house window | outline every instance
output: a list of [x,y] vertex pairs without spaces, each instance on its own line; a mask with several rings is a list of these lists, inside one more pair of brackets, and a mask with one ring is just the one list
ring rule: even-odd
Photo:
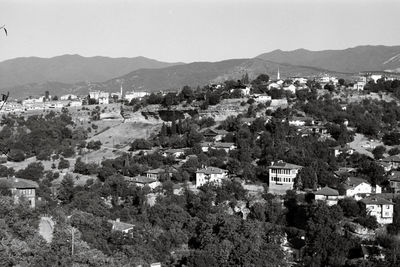
[[390,206],[388,205],[387,204],[386,209],[390,209]]

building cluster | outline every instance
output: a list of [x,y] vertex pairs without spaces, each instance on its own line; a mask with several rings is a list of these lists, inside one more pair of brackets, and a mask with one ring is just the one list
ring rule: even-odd
[[121,86],[121,91],[116,93],[112,93],[96,90],[98,91],[89,91],[88,95],[79,96],[74,94],[69,94],[63,95],[59,97],[53,97],[50,95],[42,96],[34,98],[35,97],[30,97],[21,101],[8,101],[6,102],[0,101],[0,106],[3,107],[1,111],[6,113],[13,112],[22,112],[36,110],[43,110],[60,109],[64,107],[80,107],[85,103],[102,105],[121,100],[130,102],[133,99],[139,99],[145,97],[149,93],[142,91],[138,92],[134,91],[128,91],[124,93]]

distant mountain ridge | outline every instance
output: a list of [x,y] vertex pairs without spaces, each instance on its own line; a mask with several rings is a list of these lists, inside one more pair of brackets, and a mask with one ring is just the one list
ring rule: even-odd
[[[355,73],[366,71],[400,71],[400,46],[361,46],[342,50],[311,51],[304,49],[300,49],[288,52],[277,50],[249,59],[232,59],[216,62],[166,63],[141,57],[130,59],[126,58],[114,59],[101,57],[85,58],[75,55],[71,55],[56,57],[54,61],[38,62],[34,57],[31,63],[27,58],[17,59],[0,63],[0,87],[4,91],[10,91],[12,98],[20,98],[29,96],[42,95],[47,90],[53,95],[60,95],[70,93],[85,95],[90,90],[101,90],[111,92],[118,92],[122,83],[124,91],[146,91],[151,92],[163,90],[177,90],[186,85],[195,87],[217,82],[222,82],[228,79],[239,79],[247,72],[251,80],[261,73],[267,73],[272,79],[276,78],[278,67],[282,78],[297,76],[314,76],[329,74],[344,78],[352,78]],[[16,78],[20,83],[13,86],[3,86]],[[7,71],[1,68],[8,65]],[[70,61],[79,63],[70,65]],[[15,67],[15,72],[9,72]]]
[[33,83],[45,83],[51,81],[63,83],[74,83],[83,81],[102,82],[118,76],[123,75],[137,69],[148,68],[148,69],[161,68],[181,64],[183,63],[167,63],[143,57],[125,58],[114,58],[95,56],[97,57],[85,57],[78,55],[64,55],[50,58],[28,57],[12,59],[0,62],[0,88],[10,87]]
[[14,92],[13,95],[19,92],[43,93],[45,87],[52,94],[60,95],[70,93],[83,95],[88,94],[89,90],[100,90],[108,92],[119,92],[122,81],[124,91],[142,91],[153,92],[171,90],[175,91],[181,89],[184,85],[188,85],[192,87],[203,86],[211,83],[222,82],[229,79],[237,80],[242,78],[244,74],[248,73],[250,80],[265,72],[272,77],[270,78],[275,80],[278,69],[282,77],[299,76],[306,76],[321,75],[327,73],[334,75],[345,75],[316,68],[312,68],[287,64],[281,64],[256,58],[252,59],[234,59],[215,62],[196,62],[183,65],[178,65],[160,69],[139,69],[122,76],[99,83],[80,83],[69,85],[59,83],[29,84],[30,88],[18,86],[19,87],[10,88],[10,92]]
[[312,51],[304,49],[300,49],[289,51],[275,50],[271,52],[262,54],[256,57],[266,60],[269,60],[274,62],[313,67],[339,72],[356,73],[366,71],[400,71],[400,46],[380,46],[359,46],[342,50],[332,50]]

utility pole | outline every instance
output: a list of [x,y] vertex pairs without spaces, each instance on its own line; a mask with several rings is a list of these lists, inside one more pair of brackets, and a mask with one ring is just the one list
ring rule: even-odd
[[71,242],[71,256],[75,255],[74,254],[74,242],[75,236],[74,238],[75,230],[73,226],[71,229],[71,237],[72,235]]

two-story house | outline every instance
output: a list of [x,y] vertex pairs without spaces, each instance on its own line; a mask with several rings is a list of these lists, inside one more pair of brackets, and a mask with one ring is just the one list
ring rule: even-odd
[[205,140],[214,141],[220,141],[229,133],[225,130],[221,130],[215,129],[207,128],[203,131],[202,132],[203,136],[207,139]]
[[373,196],[362,199],[361,202],[362,202],[366,205],[366,209],[369,214],[376,217],[378,223],[383,224],[389,224],[393,223],[393,213],[394,203],[388,200],[379,197]]
[[389,179],[390,187],[393,193],[399,193],[400,191],[400,171],[394,171],[390,173]]
[[380,161],[387,165],[387,170],[396,169],[400,167],[400,154],[395,155],[389,156]]
[[227,170],[222,169],[215,167],[206,167],[196,171],[196,188],[200,187],[206,184],[207,183],[212,183],[217,185],[221,185],[222,181],[228,177],[228,173]]
[[166,173],[164,169],[160,168],[155,169],[149,170],[145,172],[146,176],[146,177],[158,180],[163,177],[160,176],[162,176]]
[[33,181],[25,179],[13,177],[8,178],[6,177],[1,177],[0,179],[0,183],[1,183],[6,186],[10,190],[15,202],[17,202],[23,199],[27,200],[31,207],[35,209],[36,199],[36,189],[40,186],[34,181]]
[[299,171],[301,170],[302,166],[297,165],[283,162],[282,160],[277,162],[272,162],[269,168],[269,192],[276,194],[285,194],[287,190],[293,190],[294,181]]
[[380,194],[382,190],[380,186],[379,185],[373,186],[368,182],[364,179],[356,177],[348,177],[344,183],[345,195],[347,197],[352,197],[358,200],[362,199],[364,197],[369,196],[372,194]]

